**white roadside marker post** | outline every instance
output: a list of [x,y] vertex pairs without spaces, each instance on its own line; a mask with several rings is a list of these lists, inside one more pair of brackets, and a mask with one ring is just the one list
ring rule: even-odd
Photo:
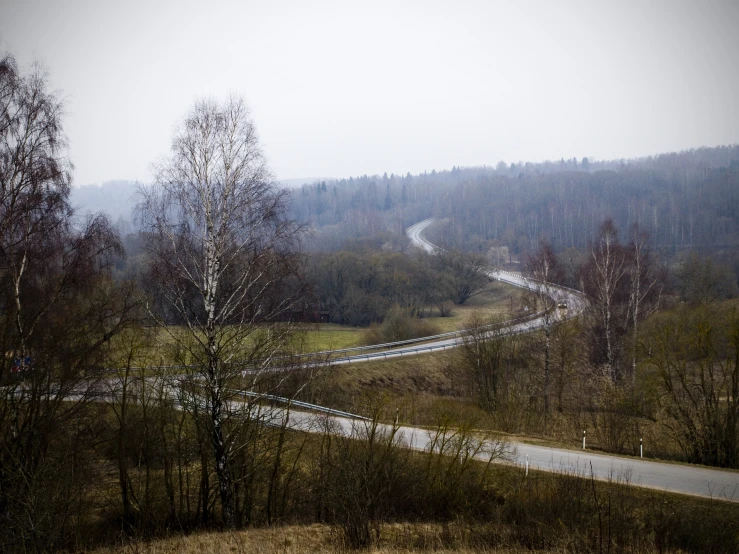
[[583,430],[583,445],[582,447],[584,451],[586,448],[586,432],[587,431]]
[[529,468],[529,456],[530,455],[526,454],[525,470],[525,474],[526,478],[528,476]]
[[640,458],[643,458],[643,440],[644,439],[640,438]]

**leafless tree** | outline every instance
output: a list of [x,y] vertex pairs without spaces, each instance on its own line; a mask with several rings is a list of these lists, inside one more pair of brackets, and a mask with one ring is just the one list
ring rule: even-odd
[[[222,104],[211,101],[198,102],[175,133],[170,157],[157,166],[155,186],[140,189],[139,213],[148,235],[147,247],[151,255],[151,275],[156,293],[164,299],[170,313],[151,313],[187,352],[192,365],[188,371],[192,386],[201,391],[207,414],[207,434],[213,447],[224,525],[234,526],[234,488],[230,463],[236,445],[233,441],[238,420],[234,413],[242,404],[233,396],[243,372],[248,372],[250,385],[254,387],[285,342],[290,326],[276,325],[276,318],[293,307],[302,289],[295,281],[300,260],[297,249],[301,229],[286,217],[286,195],[274,186],[258,141],[256,130],[243,99],[231,98]],[[166,324],[183,324],[187,337]]]
[[625,254],[619,240],[617,231],[612,220],[607,218],[602,224],[596,241],[591,247],[590,255],[582,271],[583,290],[593,299],[593,309],[596,320],[595,327],[599,336],[596,340],[598,350],[603,350],[602,355],[606,372],[613,381],[617,381],[616,368],[616,336],[618,318],[616,312],[619,306],[619,294],[624,285],[627,268]]
[[442,250],[434,257],[437,269],[449,275],[449,286],[455,303],[462,305],[471,297],[481,293],[488,280],[483,270],[486,264],[485,258],[481,256],[462,252],[457,250]]
[[628,274],[630,282],[628,315],[630,315],[630,323],[632,328],[631,363],[631,373],[632,387],[635,383],[636,370],[638,330],[639,322],[655,311],[658,306],[662,288],[660,284],[661,276],[657,268],[650,246],[649,235],[636,224],[630,230],[631,238],[628,247],[629,260],[628,267]]
[[[63,106],[54,93],[49,92],[45,73],[38,65],[27,75],[21,74],[12,55],[0,58],[0,351],[0,529],[18,531],[9,549],[50,549],[61,537],[70,517],[75,491],[68,489],[61,472],[53,469],[57,460],[73,464],[63,469],[74,474],[82,460],[75,455],[70,463],[68,445],[59,443],[76,432],[92,381],[82,373],[100,361],[101,346],[125,325],[125,315],[133,305],[130,294],[124,294],[110,279],[109,267],[119,251],[118,239],[106,218],[98,216],[77,223],[68,201],[71,180],[62,125]],[[60,503],[49,509],[49,498],[60,491]],[[0,549],[8,536],[0,534]]]
[[549,412],[550,355],[550,348],[552,329],[559,317],[558,304],[555,299],[557,290],[556,283],[561,282],[565,276],[550,245],[543,240],[536,251],[527,257],[526,262],[527,273],[533,281],[530,289],[536,300],[536,306],[541,311],[545,336],[544,355],[544,401],[545,413]]
[[61,130],[62,104],[46,90],[45,76],[38,66],[28,78],[20,75],[13,57],[8,55],[0,63],[0,135],[2,154],[0,158],[0,200],[1,204],[0,232],[4,285],[10,289],[10,303],[3,306],[4,315],[12,315],[18,350],[14,354],[20,357],[26,357],[27,342],[44,310],[51,304],[46,303],[37,310],[27,309],[24,301],[25,283],[34,278],[29,270],[33,255],[54,239],[54,231],[64,224],[71,211],[66,201],[70,185],[70,164],[65,155],[66,142]]
[[482,320],[477,314],[473,314],[466,326],[467,331],[463,338],[462,355],[462,362],[470,379],[470,383],[473,393],[477,395],[479,406],[488,411],[493,412],[499,408],[501,392],[504,388],[506,376],[505,374],[516,337],[510,334],[496,320],[486,321]]
[[662,422],[674,436],[690,462],[734,468],[739,468],[739,316],[734,306],[716,304],[693,307],[683,306],[675,310],[657,314],[646,322],[645,347],[647,358],[657,371],[661,390],[660,401],[666,416]]

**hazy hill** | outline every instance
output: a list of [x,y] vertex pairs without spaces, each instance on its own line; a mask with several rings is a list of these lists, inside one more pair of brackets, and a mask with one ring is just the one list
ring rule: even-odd
[[73,188],[70,199],[73,206],[82,214],[89,212],[106,212],[114,223],[120,220],[133,221],[133,207],[135,203],[135,196],[139,183],[131,181],[119,180],[106,181],[101,185],[87,185]]
[[[105,181],[102,185],[95,184],[76,186],[72,189],[71,202],[80,214],[103,212],[109,215],[113,223],[117,224],[121,230],[127,230],[133,223],[133,215],[136,199],[136,192],[141,183],[135,181],[119,180]],[[308,183],[315,182],[319,178],[297,178],[279,181],[278,184],[289,189],[298,188]]]
[[635,223],[650,233],[656,247],[672,253],[684,249],[714,250],[738,247],[739,243],[739,145],[699,149],[632,160],[595,161],[585,159],[538,163],[500,163],[496,166],[463,168],[412,175],[366,176],[308,184],[294,192],[293,212],[296,219],[312,223],[316,231],[310,247],[321,250],[336,248],[347,238],[364,238],[382,233],[401,234],[404,227],[431,216],[449,221],[440,239],[445,245],[487,253],[490,247],[509,246],[516,255],[533,248],[541,238],[549,240],[557,250],[587,247],[604,218],[611,217],[624,234]]

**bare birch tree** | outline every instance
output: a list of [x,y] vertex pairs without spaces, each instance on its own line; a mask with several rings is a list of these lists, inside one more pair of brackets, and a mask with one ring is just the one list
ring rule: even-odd
[[545,336],[544,353],[544,401],[545,413],[549,412],[550,355],[550,349],[552,329],[559,317],[558,313],[557,291],[556,283],[563,280],[564,275],[560,265],[550,245],[542,240],[537,251],[527,257],[526,264],[527,273],[533,281],[531,290],[536,300],[537,309],[541,311]]
[[[206,431],[213,449],[224,525],[234,527],[234,485],[230,466],[239,419],[234,412],[244,405],[233,397],[245,371],[253,387],[284,344],[288,328],[274,324],[277,317],[293,306],[302,288],[289,281],[296,276],[300,260],[296,250],[301,229],[286,217],[286,194],[276,188],[259,145],[256,129],[243,100],[233,97],[221,104],[211,101],[198,101],[174,135],[170,157],[157,166],[155,186],[140,190],[139,214],[148,234],[152,281],[169,311],[152,314],[188,355],[191,390],[199,389],[198,402],[204,402]],[[166,325],[181,324],[187,329],[184,334]]]
[[618,318],[616,312],[619,307],[619,296],[625,282],[624,278],[627,270],[625,255],[618,238],[618,234],[612,219],[606,219],[601,226],[596,240],[591,249],[589,258],[582,271],[583,288],[593,301],[593,308],[596,319],[596,336],[596,348],[601,351],[606,372],[615,383],[618,377],[616,367],[617,326]]
[[630,281],[628,317],[632,321],[626,321],[626,325],[631,324],[632,328],[631,363],[631,379],[632,387],[635,383],[636,375],[637,345],[639,322],[651,314],[657,309],[661,295],[660,276],[655,265],[648,234],[636,224],[630,230],[631,237],[628,249],[629,257],[628,272]]

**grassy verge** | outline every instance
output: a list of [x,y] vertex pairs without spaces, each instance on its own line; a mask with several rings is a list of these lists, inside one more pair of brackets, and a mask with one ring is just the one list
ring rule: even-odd
[[[590,412],[578,404],[578,392],[572,390],[562,412],[553,407],[545,421],[541,414],[541,406],[526,408],[530,397],[522,397],[510,404],[524,406],[523,411],[539,413],[537,422],[530,424],[523,420],[531,414],[508,416],[502,413],[492,414],[480,408],[470,387],[469,379],[462,368],[460,349],[332,367],[322,371],[306,392],[307,401],[364,415],[365,398],[382,396],[387,406],[387,422],[393,421],[396,412],[402,423],[418,426],[433,426],[441,414],[447,414],[455,418],[474,422],[478,428],[493,432],[512,441],[577,450],[581,449],[582,429],[588,429],[588,449],[617,455],[639,457],[639,437],[643,437],[644,458],[683,464],[677,446],[665,451],[665,445],[669,439],[659,420],[633,414],[621,414],[616,411]],[[609,446],[607,434],[621,431],[637,438],[624,442],[623,448],[615,449]],[[655,450],[655,445],[661,445],[663,450]]]
[[362,344],[364,329],[360,328],[330,323],[326,324],[319,324],[307,325],[299,329],[302,335],[302,350],[305,352],[313,352],[342,349],[358,346]]
[[[377,539],[372,546],[362,551],[377,554],[392,554],[409,552],[522,554],[526,552],[557,553],[629,552],[634,553],[733,552],[739,541],[739,505],[713,500],[701,499],[630,487],[622,478],[609,482],[594,482],[583,475],[571,473],[553,474],[533,471],[524,479],[520,468],[496,467],[490,477],[495,489],[496,502],[479,515],[433,521],[404,521],[402,513],[376,525]],[[264,554],[313,552],[331,554],[353,552],[345,543],[340,524],[287,524],[229,532],[200,532],[148,541],[125,539],[118,544],[92,550],[95,554],[142,553],[247,553]]]
[[[299,554],[310,552],[321,554],[341,554],[352,551],[343,546],[338,528],[329,525],[316,524],[303,526],[295,525],[230,532],[207,532],[142,543],[135,542],[93,551],[97,554],[168,554],[173,553],[191,554],[214,553]],[[532,552],[524,547],[478,548],[468,544],[472,530],[469,526],[452,523],[396,523],[382,525],[381,534],[383,538],[379,545],[364,551],[373,554],[389,554],[432,551],[438,554],[452,553],[459,554],[482,552],[501,554],[522,554]],[[538,552],[563,553],[567,550],[558,549]]]
[[[497,317],[507,319],[518,308],[523,291],[519,288],[502,282],[494,281],[487,286],[477,295],[472,297],[463,305],[453,305],[451,314],[445,318],[437,315],[431,315],[425,319],[440,329],[440,332],[448,332],[462,330],[472,314],[476,311],[482,319]],[[427,313],[432,314],[438,313],[435,307],[427,307]]]

